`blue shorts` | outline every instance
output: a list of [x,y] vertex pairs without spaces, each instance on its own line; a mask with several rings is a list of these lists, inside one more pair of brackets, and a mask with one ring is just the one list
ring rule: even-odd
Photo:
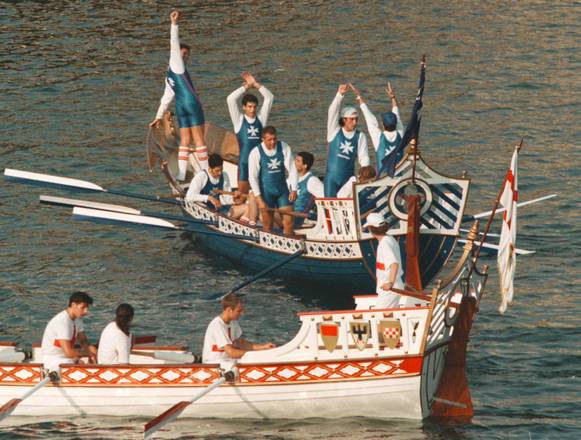
[[204,112],[200,101],[197,98],[187,99],[187,102],[178,104],[176,102],[176,113],[178,120],[179,128],[188,128],[198,126],[203,126],[205,122]]
[[280,208],[293,205],[289,200],[289,192],[286,187],[282,193],[279,193],[264,191],[261,194],[262,199],[266,204],[268,208]]
[[337,197],[338,192],[347,181],[350,178],[343,179],[339,176],[335,176],[327,175],[324,179],[324,197]]
[[241,157],[240,158],[238,165],[238,181],[242,181],[247,182],[249,181],[248,160],[248,156],[247,154],[245,158]]

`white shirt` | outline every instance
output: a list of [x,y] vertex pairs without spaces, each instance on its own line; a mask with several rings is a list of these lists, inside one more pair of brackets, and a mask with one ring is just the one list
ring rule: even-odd
[[131,348],[131,335],[127,335],[122,331],[119,328],[114,320],[106,326],[101,334],[98,350],[98,364],[125,364],[129,363]]
[[376,117],[372,113],[366,104],[364,102],[360,107],[366,121],[367,126],[375,151],[379,148],[380,138],[383,134],[388,141],[392,142],[396,139],[398,132],[403,138],[404,131],[404,127],[401,120],[398,107],[394,106],[391,111],[396,115],[397,119],[396,130],[392,131],[381,130]]
[[[340,111],[341,104],[343,97],[338,91],[329,108],[328,113],[327,138],[327,142],[331,142],[341,129],[347,139],[352,139],[355,134],[355,130],[350,132],[341,127],[339,123]],[[370,165],[370,161],[368,149],[367,138],[365,134],[361,133],[359,137],[357,156],[359,163],[361,167]]]
[[[200,194],[209,179],[211,183],[215,185],[219,182],[220,178],[216,179],[211,176],[204,171],[201,171],[195,175],[191,182],[186,195],[185,200],[195,202],[207,202],[208,198],[208,195]],[[229,205],[233,204],[233,197],[230,195],[220,195],[219,198],[221,204],[225,205]],[[227,173],[223,173],[224,179],[223,191],[231,191],[231,187]]]
[[[251,150],[249,157],[249,180],[250,186],[255,196],[258,197],[261,193],[259,184],[260,164],[260,153],[259,149],[260,147],[269,158],[276,154],[276,147],[271,150],[267,150],[263,142],[259,145]],[[281,141],[284,158],[284,164],[288,174],[287,182],[291,191],[296,191],[297,189],[298,180],[296,168],[294,164],[291,150],[288,144]]]
[[[247,90],[243,85],[241,87],[233,91],[227,98],[227,102],[230,115],[234,128],[235,133],[239,132],[243,122],[244,117],[250,124],[254,123],[256,118],[250,118],[244,114],[241,108],[240,98],[242,97]],[[258,112],[257,116],[263,127],[267,125],[269,115],[273,101],[273,95],[265,86],[261,86],[258,90],[263,97],[263,104]]]
[[391,236],[387,235],[382,237],[378,245],[376,259],[377,294],[380,294],[389,292],[380,288],[383,284],[388,282],[392,279],[391,274],[391,266],[394,262],[398,264],[398,268],[393,287],[399,289],[404,289],[404,284],[402,280],[403,273],[400,248],[398,242]]
[[348,181],[344,184],[338,192],[337,194],[337,198],[352,198],[353,194],[353,185],[357,180],[355,176],[351,176]]
[[[315,175],[311,174],[311,178],[307,182],[307,190],[313,197],[318,198],[324,198],[324,185],[322,181]],[[305,175],[298,177],[298,182],[302,182],[308,175],[308,171]]]
[[[178,25],[171,24],[170,31],[170,59],[169,66],[172,71],[177,74],[183,74],[185,71],[185,65],[181,53],[179,38],[179,30]],[[171,103],[175,95],[175,94],[166,77],[165,82],[165,88],[164,93],[160,101],[160,105],[156,115],[156,119],[161,119],[163,115]]]
[[75,359],[67,358],[58,340],[69,340],[73,346],[80,332],[84,332],[84,327],[82,319],[72,320],[65,309],[52,318],[47,325],[44,332],[41,346],[43,361],[46,368],[50,370],[58,370],[58,365],[62,363],[73,363]]
[[209,324],[204,337],[203,358],[203,363],[219,363],[224,369],[230,369],[237,361],[232,359],[225,353],[224,348],[227,345],[233,345],[234,341],[240,338],[242,334],[241,328],[237,321],[231,321],[229,325],[225,323],[220,316],[216,316]]

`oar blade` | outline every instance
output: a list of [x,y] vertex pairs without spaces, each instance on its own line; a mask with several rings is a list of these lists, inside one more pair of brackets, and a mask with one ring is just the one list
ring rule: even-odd
[[170,222],[158,218],[139,215],[134,215],[79,207],[75,207],[73,210],[73,216],[77,219],[85,220],[102,223],[113,224],[117,224],[121,223],[126,225],[155,227],[165,229],[180,230],[180,228]]
[[0,353],[0,362],[5,363],[16,363],[21,362],[26,358],[26,354],[22,352],[16,351],[10,351],[6,350],[1,352]]
[[20,402],[22,402],[22,399],[18,398],[13,398],[1,407],[0,408],[0,421],[1,421],[11,415]]
[[5,179],[11,181],[39,186],[48,187],[67,188],[88,191],[96,191],[103,192],[106,190],[100,186],[90,182],[82,180],[45,174],[29,172],[25,171],[6,168],[4,171]]
[[39,196],[40,203],[48,205],[66,207],[82,207],[86,208],[125,213],[127,214],[140,215],[141,211],[133,208],[121,205],[109,204],[84,200],[67,198],[44,195]]
[[144,426],[144,440],[151,439],[153,434],[164,426],[176,419],[192,402],[186,401],[181,401],[176,404],[160,415],[153,419]]

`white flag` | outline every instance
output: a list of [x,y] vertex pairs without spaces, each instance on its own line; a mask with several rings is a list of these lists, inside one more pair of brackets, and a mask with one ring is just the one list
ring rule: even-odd
[[498,311],[503,314],[508,306],[512,301],[514,292],[513,287],[513,283],[516,265],[516,255],[515,251],[516,245],[517,213],[518,191],[517,164],[518,152],[518,146],[513,153],[510,169],[507,172],[504,189],[499,203],[506,209],[503,219],[502,228],[499,244],[499,248],[497,260],[499,273],[501,298],[501,303]]

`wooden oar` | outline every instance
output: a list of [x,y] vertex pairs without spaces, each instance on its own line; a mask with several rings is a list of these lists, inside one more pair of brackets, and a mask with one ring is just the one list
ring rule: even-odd
[[[473,215],[465,215],[461,221],[464,222],[473,221],[473,220],[487,217],[491,215],[493,211],[491,210],[489,211],[483,212]],[[517,203],[517,207],[521,207],[536,203],[553,198],[557,196],[557,194],[553,194],[545,196],[539,198],[528,201]],[[495,215],[503,212],[507,209],[503,207],[495,210]]]
[[67,189],[73,189],[83,191],[91,191],[123,196],[133,198],[158,202],[166,203],[174,205],[181,205],[179,202],[173,199],[164,198],[142,194],[132,193],[114,189],[107,189],[91,182],[78,179],[30,172],[5,168],[4,173],[6,180],[51,187],[61,187]]
[[52,380],[55,379],[55,372],[51,372],[51,373],[32,388],[26,392],[19,398],[14,398],[9,401],[0,408],[0,421],[11,415],[18,405],[23,401],[39,390]]
[[210,295],[205,299],[212,300],[216,300],[220,301],[223,297],[231,293],[234,293],[238,291],[257,280],[263,276],[271,272],[293,260],[301,255],[305,252],[304,247],[298,251],[292,254],[283,260],[272,265],[266,268],[254,276],[233,288],[224,294],[223,292]]
[[[485,248],[492,249],[498,251],[499,247],[500,246],[496,245],[489,243],[485,243],[487,242],[482,243],[479,241],[475,240],[474,243]],[[528,255],[536,253],[536,251],[527,250],[516,248],[515,249],[515,253],[521,255]],[[468,240],[462,239],[458,239],[458,242],[464,243]]]
[[164,229],[191,232],[196,234],[218,236],[228,238],[256,241],[256,237],[253,236],[230,234],[219,232],[201,231],[175,225],[168,221],[154,217],[127,214],[79,207],[73,208],[73,216],[83,220],[96,220],[101,222],[130,224],[137,225],[142,225]]
[[214,222],[207,220],[200,220],[189,217],[135,209],[127,206],[101,203],[83,200],[41,195],[39,198],[40,203],[54,206],[73,207],[81,207],[128,214],[133,215],[141,215],[166,219],[184,222],[202,224],[213,224]]
[[233,380],[234,376],[233,371],[227,371],[224,375],[207,387],[200,391],[191,398],[189,400],[181,401],[176,404],[160,415],[148,422],[144,427],[144,439],[147,440],[152,438],[153,434],[164,426],[176,419],[188,406],[207,394],[220,386],[227,380]]
[[179,363],[187,364],[198,363],[199,359],[198,357],[190,353],[181,353],[160,351],[156,351],[150,352],[146,351],[132,350],[131,354],[138,356],[148,357],[160,360],[169,361]]

